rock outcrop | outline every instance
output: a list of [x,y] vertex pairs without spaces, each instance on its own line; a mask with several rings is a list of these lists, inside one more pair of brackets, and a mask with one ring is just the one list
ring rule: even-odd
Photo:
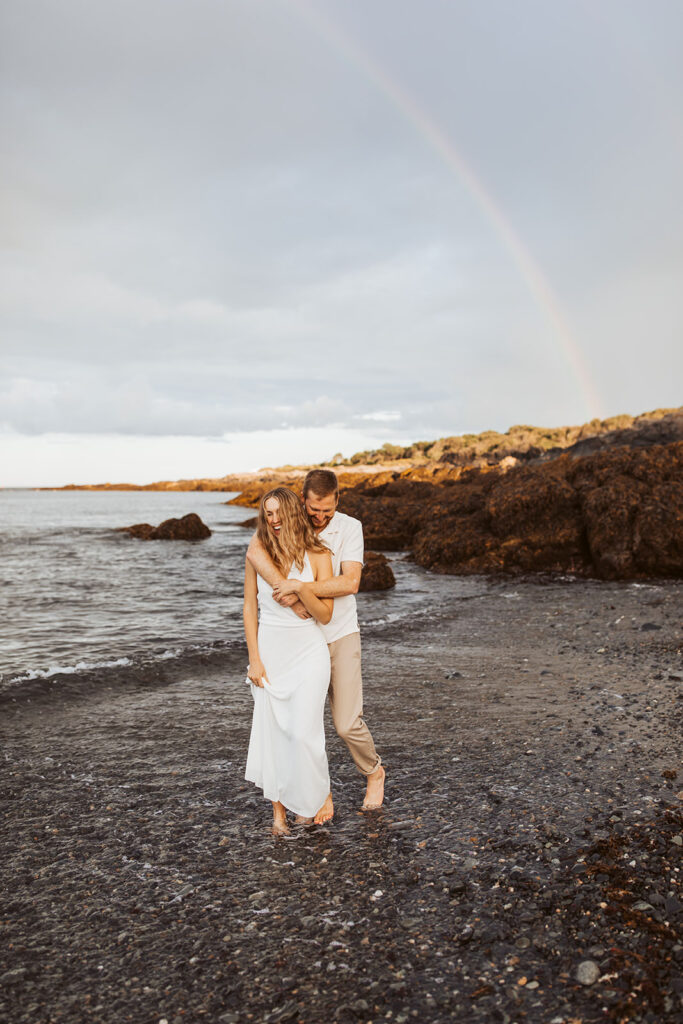
[[359,589],[362,592],[392,589],[396,583],[393,571],[385,556],[380,553],[366,551]]
[[146,540],[177,540],[194,541],[206,539],[211,536],[211,531],[196,513],[191,513],[179,518],[173,518],[163,521],[157,528],[146,523],[136,524],[129,527],[120,528],[122,532],[126,532],[137,539]]
[[683,575],[683,441],[669,444],[630,448],[620,447],[577,458],[565,455],[550,461],[512,468],[505,473],[496,469],[464,471],[458,479],[437,484],[398,479],[374,489],[366,486],[342,493],[340,509],[362,520],[367,545],[382,550],[409,549],[419,564],[441,573],[516,573],[546,571],[569,572],[611,580]]

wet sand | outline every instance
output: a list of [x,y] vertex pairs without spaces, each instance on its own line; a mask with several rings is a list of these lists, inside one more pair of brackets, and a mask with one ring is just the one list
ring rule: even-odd
[[328,828],[298,828],[288,840],[269,837],[270,808],[243,776],[252,707],[241,653],[163,686],[39,697],[2,706],[2,963],[0,967],[0,1020],[22,1022],[184,1022],[473,1021],[515,1022],[674,1021],[682,1012],[681,908],[683,677],[682,585],[515,581],[460,604],[459,614],[395,626],[364,642],[365,712],[388,771],[387,802],[380,812],[359,813],[364,784],[328,723],[328,745],[337,816]]

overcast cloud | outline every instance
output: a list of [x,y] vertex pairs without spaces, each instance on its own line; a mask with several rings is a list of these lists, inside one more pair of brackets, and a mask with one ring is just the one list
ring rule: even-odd
[[230,464],[216,464],[214,474],[247,467],[240,457],[265,464],[289,428],[294,462],[313,455],[300,439],[316,437],[319,459],[344,444],[423,438],[525,422],[552,425],[679,403],[683,366],[683,69],[679,55],[683,10],[679,2],[455,2],[253,0],[7,1],[2,26],[3,219],[0,432],[7,452],[34,453],[31,481],[10,472],[6,483],[47,481],[42,444],[51,434],[80,439],[81,455],[116,435],[153,439],[157,458],[163,437],[229,438]]

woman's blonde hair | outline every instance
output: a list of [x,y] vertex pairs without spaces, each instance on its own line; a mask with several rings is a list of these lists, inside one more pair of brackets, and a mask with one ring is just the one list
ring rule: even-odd
[[[266,552],[284,575],[288,574],[294,565],[299,572],[303,568],[305,551],[329,553],[329,549],[317,536],[311,525],[298,496],[290,489],[283,487],[277,487],[263,495],[260,502],[258,513],[257,535]],[[281,527],[279,537],[275,535],[269,527],[265,508],[266,502],[271,498],[276,498],[279,503],[279,508]]]

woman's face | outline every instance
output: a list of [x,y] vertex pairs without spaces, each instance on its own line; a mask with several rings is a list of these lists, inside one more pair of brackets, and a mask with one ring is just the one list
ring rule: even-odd
[[267,521],[271,530],[276,537],[278,536],[281,528],[280,511],[280,507],[279,500],[274,497],[270,497],[265,503],[264,507]]

